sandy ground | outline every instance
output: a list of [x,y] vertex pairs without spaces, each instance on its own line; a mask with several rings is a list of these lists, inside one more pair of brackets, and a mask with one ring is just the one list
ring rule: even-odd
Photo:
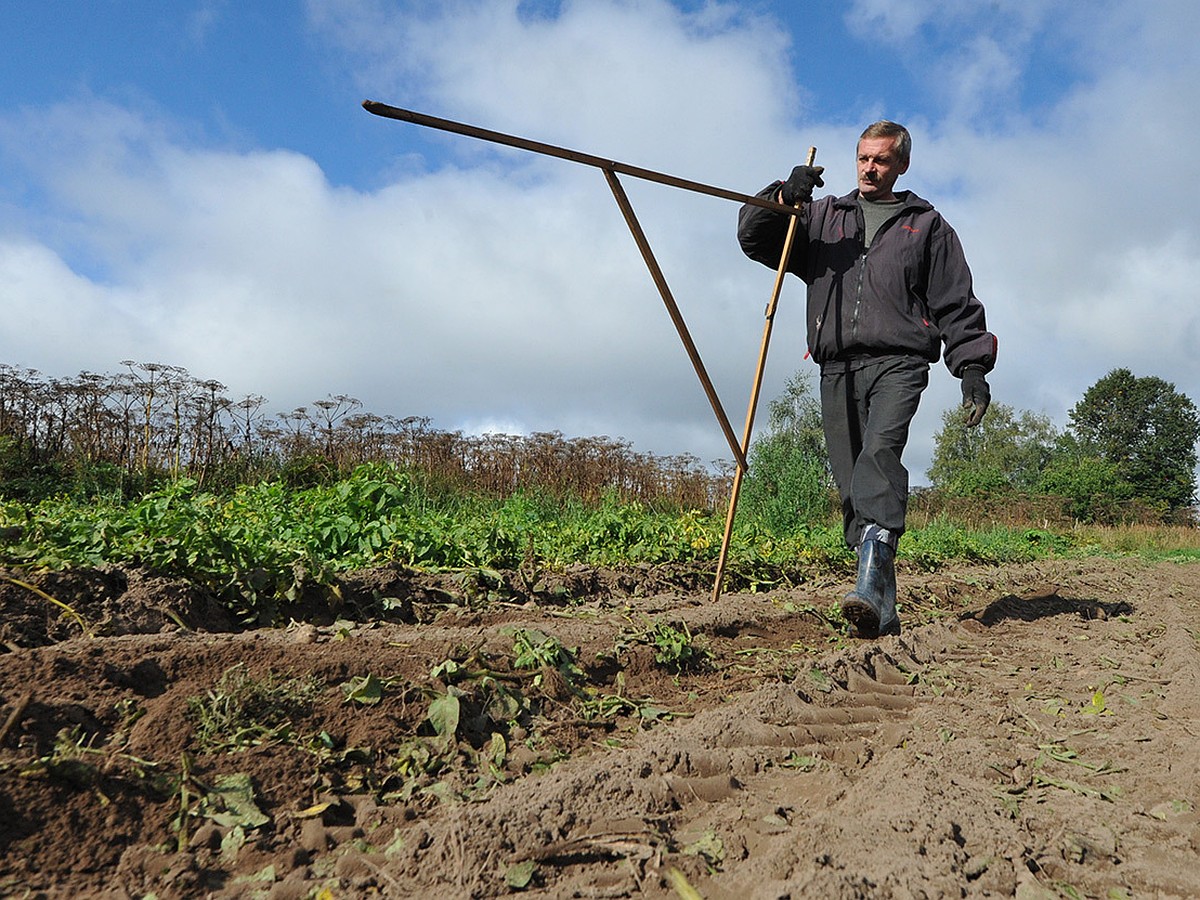
[[[575,572],[558,584],[488,592],[486,584],[393,571],[366,572],[345,584],[343,616],[372,604],[386,619],[358,623],[315,614],[284,628],[232,632],[210,600],[189,586],[122,571],[31,576],[4,572],[0,590],[0,892],[14,897],[701,897],[711,898],[1022,897],[1200,897],[1200,665],[1200,565],[1089,560],[900,573],[904,634],[872,642],[850,641],[827,613],[850,584],[834,579],[761,593],[732,593],[713,606],[703,586],[645,569],[622,573]],[[697,653],[680,670],[652,639],[657,624]],[[520,641],[572,652],[533,668],[518,667]]]

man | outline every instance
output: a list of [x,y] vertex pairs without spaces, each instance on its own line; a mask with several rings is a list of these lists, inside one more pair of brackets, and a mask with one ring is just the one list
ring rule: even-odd
[[[857,189],[844,196],[811,200],[814,187],[824,186],[821,167],[797,166],[786,181],[773,183],[758,194],[789,206],[803,204],[787,269],[807,283],[807,339],[809,352],[819,365],[823,426],[832,469],[841,499],[846,542],[858,555],[857,584],[841,603],[853,635],[868,637],[899,633],[894,562],[897,543],[905,528],[909,475],[900,461],[930,368],[944,352],[946,367],[961,380],[967,426],[978,426],[991,400],[985,376],[995,364],[998,341],[986,328],[984,308],[973,294],[971,275],[957,235],[931,204],[909,191],[895,191],[896,181],[910,166],[911,136],[903,126],[882,120],[866,128],[857,145]],[[744,252],[752,259],[777,270],[790,216],[747,204],[740,211],[738,237]]]

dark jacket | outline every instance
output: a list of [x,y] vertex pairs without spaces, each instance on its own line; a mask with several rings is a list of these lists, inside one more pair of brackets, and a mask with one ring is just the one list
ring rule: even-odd
[[[899,212],[879,229],[868,251],[864,247],[864,220],[856,191],[842,197],[826,197],[805,204],[787,268],[808,284],[807,335],[809,350],[817,364],[826,364],[884,355],[911,354],[936,363],[944,343],[946,366],[958,377],[966,365],[975,364],[990,372],[996,362],[997,340],[986,328],[984,307],[973,294],[971,274],[956,233],[931,204],[911,192],[904,192]],[[746,203],[740,211],[738,235],[742,250],[752,259],[777,270],[790,217]],[[774,197],[778,182],[760,192],[759,197]]]

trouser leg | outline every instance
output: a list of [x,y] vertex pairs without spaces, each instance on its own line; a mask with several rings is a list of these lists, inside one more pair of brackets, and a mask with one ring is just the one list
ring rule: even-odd
[[861,418],[855,391],[856,372],[841,371],[823,372],[820,381],[820,393],[822,409],[822,422],[832,475],[839,492],[845,538],[849,546],[856,547],[858,530],[855,518],[855,510],[850,489],[853,479],[854,464],[862,447]]
[[876,525],[889,532],[892,548],[905,526],[909,478],[901,459],[921,394],[928,382],[928,363],[917,358],[901,358],[868,364],[852,371],[823,371],[821,379],[822,418],[832,471],[841,497],[845,535],[848,546],[857,547],[867,526]]
[[842,601],[841,609],[854,636],[869,638],[900,633],[900,623],[896,613],[895,548],[905,525],[909,475],[900,461],[921,394],[928,381],[928,364],[921,360],[900,358],[874,363],[849,371],[822,372],[821,386],[823,420],[831,464],[842,502],[845,539],[858,553],[858,576],[856,586]]

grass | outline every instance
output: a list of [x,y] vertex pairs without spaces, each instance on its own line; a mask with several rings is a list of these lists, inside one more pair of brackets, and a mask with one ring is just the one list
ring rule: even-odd
[[1122,526],[1081,525],[1072,530],[1072,540],[1080,547],[1093,548],[1095,552],[1123,556],[1139,556],[1155,560],[1165,559],[1200,560],[1200,528],[1180,525],[1149,525],[1135,524]]

